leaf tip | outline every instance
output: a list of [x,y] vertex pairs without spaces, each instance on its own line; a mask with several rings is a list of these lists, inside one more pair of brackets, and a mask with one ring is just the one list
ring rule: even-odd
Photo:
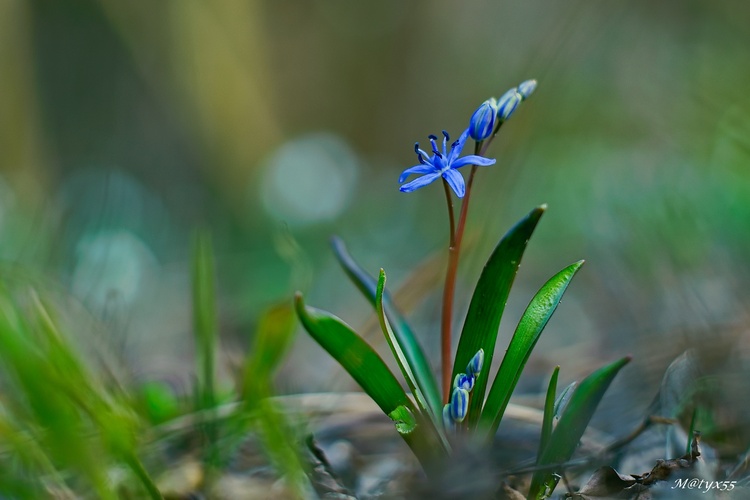
[[334,251],[338,252],[345,249],[345,245],[343,241],[340,237],[336,235],[332,235],[330,238],[330,245],[333,247]]
[[304,309],[305,305],[303,296],[302,292],[298,291],[294,293],[294,305],[298,312],[300,312]]

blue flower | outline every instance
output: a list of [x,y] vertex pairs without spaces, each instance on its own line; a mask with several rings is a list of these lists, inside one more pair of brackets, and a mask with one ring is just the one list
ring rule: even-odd
[[410,174],[423,174],[422,176],[401,186],[399,191],[406,192],[411,192],[431,183],[440,177],[444,178],[459,198],[463,197],[465,193],[465,184],[463,178],[457,169],[467,165],[488,166],[494,164],[497,160],[475,155],[470,155],[459,158],[469,135],[468,127],[462,134],[459,139],[452,144],[450,152],[447,151],[447,144],[450,138],[447,132],[443,131],[444,139],[443,138],[442,154],[438,149],[436,136],[430,134],[429,139],[432,146],[433,156],[419,148],[419,143],[415,143],[415,150],[420,164],[404,170],[399,178],[399,183],[403,183]]

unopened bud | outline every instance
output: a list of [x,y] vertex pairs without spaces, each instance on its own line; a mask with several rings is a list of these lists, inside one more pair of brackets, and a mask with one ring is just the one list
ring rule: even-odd
[[523,82],[519,85],[517,91],[521,95],[523,100],[528,99],[535,90],[537,86],[537,80],[531,79]]
[[470,136],[477,142],[481,141],[489,137],[492,133],[494,129],[497,113],[497,103],[495,99],[491,98],[480,105],[473,114],[470,120],[469,129]]
[[462,422],[466,416],[468,411],[469,393],[465,389],[455,388],[452,394],[450,404],[450,417],[456,422]]
[[483,349],[479,349],[479,350],[472,358],[467,366],[467,374],[476,377],[480,374],[483,366],[484,360],[484,353]]
[[506,92],[498,101],[497,108],[498,108],[497,117],[501,122],[507,121],[519,105],[523,98],[516,88],[513,88]]
[[456,388],[461,388],[470,392],[473,389],[475,380],[474,376],[463,373],[460,373],[455,376],[453,387]]

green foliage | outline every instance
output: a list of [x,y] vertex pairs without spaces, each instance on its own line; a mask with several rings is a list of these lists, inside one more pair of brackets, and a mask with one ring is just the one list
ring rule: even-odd
[[558,305],[571,279],[584,263],[581,261],[566,268],[553,277],[537,292],[524,313],[511,340],[485,403],[480,422],[483,431],[487,433],[486,439],[491,440],[496,432],[513,391],[519,380],[523,369],[544,328]]
[[193,274],[193,312],[197,359],[200,377],[199,402],[200,408],[212,408],[215,404],[215,371],[214,367],[218,333],[215,290],[215,275],[213,251],[210,236],[206,233],[198,230],[194,237],[192,270]]
[[[292,339],[296,318],[291,303],[273,305],[260,319],[253,348],[243,361],[237,390],[225,397],[215,391],[214,371],[218,339],[213,258],[210,239],[206,233],[197,234],[193,263],[193,291],[197,362],[200,381],[196,406],[191,406],[160,381],[146,381],[135,389],[111,375],[102,377],[90,367],[70,336],[61,330],[53,308],[33,291],[19,293],[0,284],[0,455],[0,497],[37,499],[53,496],[77,497],[83,494],[105,499],[132,497],[163,498],[152,476],[170,466],[170,458],[161,455],[169,439],[177,434],[179,443],[200,443],[207,464],[202,487],[208,487],[232,451],[231,440],[244,438],[251,432],[258,435],[270,460],[284,476],[292,493],[301,499],[309,487],[298,451],[294,431],[285,414],[272,403],[273,377]],[[222,399],[239,403],[220,407]],[[210,435],[210,439],[199,441],[194,437]]]
[[9,485],[9,493],[32,496],[42,488],[36,477],[46,478],[48,488],[67,491],[69,487],[61,471],[70,471],[77,474],[99,498],[117,498],[108,476],[109,467],[118,462],[124,463],[141,483],[151,498],[162,498],[138,458],[139,448],[138,438],[142,424],[125,394],[107,389],[98,383],[85,364],[59,330],[47,309],[35,293],[17,300],[4,288],[0,292],[0,357],[7,387],[0,416],[0,436],[7,447],[1,451],[19,459],[11,470],[12,482],[3,477],[0,486]]
[[555,414],[554,416],[555,397],[557,389],[557,385],[560,368],[560,366],[556,366],[550,378],[545,398],[543,421],[541,429],[539,446],[537,456],[541,456],[549,441],[552,432]]
[[[594,372],[584,379],[574,391],[555,428],[552,432],[545,448],[540,454],[537,460],[537,465],[542,466],[557,464],[563,464],[571,458],[598,405],[610,384],[619,371],[630,361],[630,357],[625,357]],[[533,475],[528,498],[532,499],[545,498],[553,491],[559,480],[559,474],[564,466],[560,465],[552,470],[540,470]]]
[[[435,452],[451,452],[451,430],[459,424],[472,430],[477,426],[486,444],[491,444],[513,392],[532,351],[571,281],[584,262],[572,264],[553,276],[533,297],[518,324],[486,399],[484,393],[501,317],[528,241],[544,211],[543,206],[533,210],[501,239],[481,274],[466,317],[453,368],[453,377],[462,372],[468,390],[472,390],[468,416],[464,422],[449,425],[443,422],[443,411],[436,412],[428,395],[435,390],[433,376],[424,372],[425,366],[420,363],[421,350],[407,324],[395,310],[385,288],[386,277],[382,268],[377,282],[355,263],[340,240],[334,240],[334,251],[348,276],[374,305],[385,338],[416,404],[411,401],[396,378],[376,352],[343,321],[329,313],[305,306],[301,294],[297,295],[296,308],[302,324],[311,336],[332,355],[389,417],[396,422],[396,427],[429,473],[435,471]],[[625,360],[594,373],[579,386],[556,427],[553,422],[558,405],[555,400],[559,366],[553,373],[547,392],[539,453],[539,465],[550,464],[551,460],[572,454],[606,388]],[[486,358],[478,376],[466,366],[481,349]],[[554,488],[548,477],[537,474],[536,492],[541,484]]]
[[[404,357],[414,376],[415,381],[419,387],[433,414],[440,414],[442,405],[436,380],[425,355],[411,328],[395,306],[388,292],[383,290],[382,299],[382,309],[392,328],[395,339],[401,348]],[[341,238],[333,237],[332,244],[335,256],[347,275],[367,299],[377,308],[377,293],[379,281],[375,279],[362,269],[354,260],[348,252]]]
[[[501,318],[514,280],[520,265],[522,256],[529,240],[546,207],[540,206],[531,211],[527,216],[516,224],[500,241],[490,257],[481,274],[473,295],[465,321],[455,357],[451,379],[463,370],[469,361],[479,349],[484,349],[486,366],[491,367]],[[468,425],[473,428],[478,420],[482,409],[489,374],[489,370],[484,370],[475,383],[474,393],[470,403]]]
[[[340,319],[326,312],[305,305],[301,294],[296,295],[296,310],[302,324],[308,332],[352,377],[383,411],[387,415],[394,420],[398,431],[426,469],[430,470],[442,458],[446,445],[441,439],[430,416],[424,414],[420,408],[411,401],[396,378],[373,348]],[[406,419],[406,412],[414,417]]]

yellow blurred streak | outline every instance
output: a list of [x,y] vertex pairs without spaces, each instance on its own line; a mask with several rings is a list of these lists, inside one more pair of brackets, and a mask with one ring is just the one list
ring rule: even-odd
[[42,174],[44,164],[43,143],[39,127],[38,104],[36,98],[30,44],[31,38],[29,2],[22,0],[5,0],[0,3],[0,173],[6,176],[13,187],[18,191],[19,197],[24,203],[32,203],[42,195],[46,179]]
[[[123,38],[143,76],[178,112],[207,154],[205,164],[224,192],[231,197],[242,196],[260,158],[279,142],[281,134],[273,109],[274,96],[265,56],[265,42],[259,19],[260,2],[251,0],[220,0],[209,2],[198,0],[175,0],[156,6],[149,0],[121,2],[116,0],[100,0],[104,10]],[[164,8],[162,22],[153,22],[154,8]],[[165,71],[167,78],[160,78]]]

